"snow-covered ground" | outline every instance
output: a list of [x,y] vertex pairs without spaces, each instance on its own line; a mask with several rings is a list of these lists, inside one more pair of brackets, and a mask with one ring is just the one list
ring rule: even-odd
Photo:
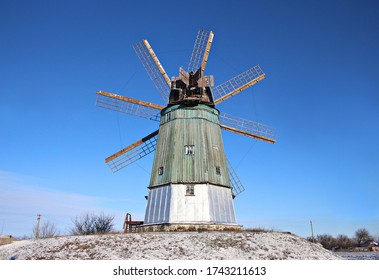
[[278,259],[340,259],[340,257],[316,244],[311,243],[297,236],[285,233],[271,232],[263,233],[241,232],[184,232],[180,233],[138,233],[83,236],[68,236],[37,240],[18,241],[11,244],[0,246],[0,259],[42,259],[65,260],[73,259],[116,260],[126,259],[133,260],[151,259],[156,260],[167,260],[177,259],[188,260],[195,259],[199,260],[242,259],[246,260],[253,259],[257,260]]
[[335,253],[345,259],[354,260],[379,260],[379,252],[337,252]]

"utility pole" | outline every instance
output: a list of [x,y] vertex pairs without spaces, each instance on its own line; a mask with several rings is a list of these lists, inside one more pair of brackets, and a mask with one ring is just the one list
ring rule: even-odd
[[38,213],[37,218],[36,233],[35,238],[38,239],[39,237],[39,230],[40,220],[41,214],[39,214]]
[[313,226],[312,221],[310,221],[311,229],[312,237],[312,241],[314,244],[314,239]]

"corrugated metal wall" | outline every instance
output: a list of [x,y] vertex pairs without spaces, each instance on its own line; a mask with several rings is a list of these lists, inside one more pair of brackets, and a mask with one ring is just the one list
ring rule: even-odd
[[186,184],[171,184],[150,189],[144,224],[187,223],[231,224],[236,224],[233,202],[230,188],[217,186],[210,184],[194,184],[194,195],[186,195]]

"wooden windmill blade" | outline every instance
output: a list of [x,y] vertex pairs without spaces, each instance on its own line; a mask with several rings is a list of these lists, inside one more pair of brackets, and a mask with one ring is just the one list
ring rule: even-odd
[[270,127],[253,121],[237,117],[232,116],[229,114],[224,113],[219,116],[220,127],[225,130],[260,140],[273,144],[275,143],[277,134],[276,129]]
[[235,95],[249,87],[264,79],[266,76],[262,70],[259,65],[257,65],[251,68],[237,76],[229,80],[222,84],[212,88],[212,91],[215,102],[216,105],[225,100]]
[[142,64],[156,88],[165,102],[169,101],[168,100],[170,90],[171,82],[169,78],[147,40],[143,40],[133,45],[133,47]]
[[156,131],[141,139],[105,159],[105,161],[111,169],[113,173],[125,167],[138,160],[155,151],[158,134],[159,130]]
[[243,192],[245,189],[242,184],[240,180],[228,159],[226,159],[227,161],[227,165],[229,173],[230,181],[231,186],[232,190],[233,197],[235,197],[239,194]]
[[103,91],[99,91],[95,94],[97,94],[96,105],[100,107],[123,113],[148,119],[155,121],[160,121],[160,111],[165,107],[160,105],[159,105],[127,97],[122,96],[115,94]]
[[195,73],[200,67],[201,69],[201,76],[203,76],[212,43],[214,35],[213,31],[199,30],[197,35],[192,53],[187,71],[188,73],[193,72]]

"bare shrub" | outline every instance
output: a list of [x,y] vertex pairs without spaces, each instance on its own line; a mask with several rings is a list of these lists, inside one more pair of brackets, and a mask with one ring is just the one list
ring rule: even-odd
[[343,249],[346,249],[353,246],[353,240],[346,235],[340,234],[336,237],[336,246],[337,246]]
[[336,241],[334,237],[328,234],[323,234],[321,235],[317,235],[316,239],[318,243],[319,243],[326,249],[331,249],[336,246]]
[[[332,236],[328,234],[317,235],[316,240],[319,244],[320,242],[322,246],[327,249],[346,249],[351,247],[360,246],[361,246],[368,241],[373,241],[374,239],[369,233],[366,229],[363,228],[356,230],[354,238],[350,238],[346,235],[342,234],[337,235],[336,239]],[[311,242],[311,237],[308,237],[307,240]]]
[[[39,227],[38,236],[40,238],[47,238],[56,236],[60,234],[59,231],[54,223],[48,221],[44,223]],[[37,229],[37,225],[35,225],[32,230],[32,234],[34,238],[36,235]]]
[[113,223],[114,215],[106,215],[102,212],[99,216],[92,213],[86,213],[79,217],[77,216],[73,222],[75,226],[71,230],[72,235],[88,235],[100,233],[108,233],[112,231],[114,225]]
[[87,235],[94,234],[95,232],[95,228],[96,216],[92,213],[85,213],[79,217],[77,216],[73,222],[75,226],[71,229],[71,233],[74,235]]
[[113,222],[114,218],[114,215],[106,215],[103,213],[100,214],[100,215],[96,217],[96,220],[94,225],[96,234],[97,233],[108,233],[112,231],[114,226]]

